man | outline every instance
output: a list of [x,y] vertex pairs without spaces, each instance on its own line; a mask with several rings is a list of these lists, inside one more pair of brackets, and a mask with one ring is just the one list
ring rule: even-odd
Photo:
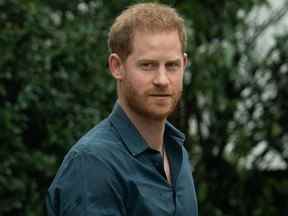
[[154,3],[142,3],[129,7],[118,16],[111,28],[108,41],[111,52],[108,62],[110,70],[117,83],[118,100],[110,116],[88,132],[67,154],[55,178],[50,187],[47,199],[48,215],[68,216],[100,216],[105,215],[118,216],[160,216],[165,215],[188,216],[197,216],[197,206],[193,180],[188,155],[183,146],[184,135],[172,126],[166,119],[176,107],[182,92],[183,73],[187,64],[187,57],[185,53],[186,35],[183,19],[170,7]]

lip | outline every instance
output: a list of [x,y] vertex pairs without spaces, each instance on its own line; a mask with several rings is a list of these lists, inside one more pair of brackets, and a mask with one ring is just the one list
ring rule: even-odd
[[166,95],[151,95],[149,96],[156,97],[171,97],[171,95],[164,94]]

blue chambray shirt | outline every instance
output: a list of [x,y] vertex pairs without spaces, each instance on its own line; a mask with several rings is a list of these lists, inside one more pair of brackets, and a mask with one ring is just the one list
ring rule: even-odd
[[80,139],[78,143],[74,145],[65,157],[48,191],[46,202],[48,212],[48,216],[142,216],[198,216],[196,197],[191,168],[187,153],[183,145],[184,139],[184,135],[167,122],[165,128],[165,143],[167,154],[169,158],[171,170],[172,184],[170,185],[166,179],[160,152],[152,149],[147,145],[135,127],[128,118],[117,102],[112,112],[109,117],[92,129]]

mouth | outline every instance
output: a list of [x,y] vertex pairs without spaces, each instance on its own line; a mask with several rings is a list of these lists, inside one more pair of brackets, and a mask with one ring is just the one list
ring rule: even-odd
[[151,94],[150,97],[158,100],[167,100],[171,98],[173,96],[169,94]]
[[171,97],[171,95],[169,94],[152,94],[149,96],[156,97]]

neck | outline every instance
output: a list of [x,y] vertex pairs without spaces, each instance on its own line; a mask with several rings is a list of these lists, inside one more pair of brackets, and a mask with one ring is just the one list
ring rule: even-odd
[[154,119],[150,119],[145,116],[141,116],[136,113],[132,111],[120,101],[119,102],[119,103],[125,112],[128,117],[132,122],[146,142],[151,148],[156,150],[162,152],[164,136],[165,124],[166,119],[162,119],[158,120]]

